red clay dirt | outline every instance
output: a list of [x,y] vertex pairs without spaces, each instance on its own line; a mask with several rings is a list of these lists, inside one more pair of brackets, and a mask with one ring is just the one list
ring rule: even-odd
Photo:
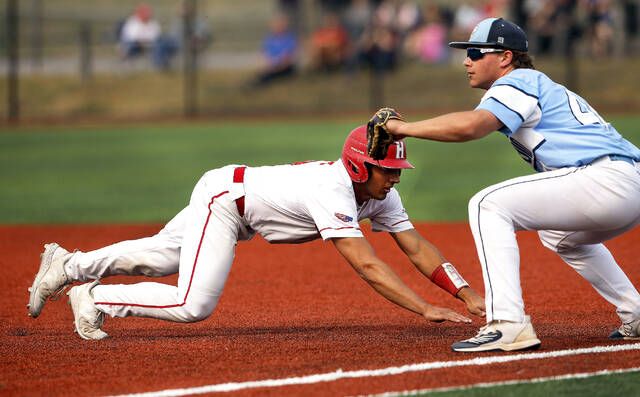
[[[450,343],[473,335],[485,321],[476,318],[473,325],[432,324],[387,302],[362,281],[331,245],[320,241],[299,245],[270,245],[260,238],[238,244],[237,256],[220,303],[211,318],[195,324],[177,324],[148,319],[107,319],[104,328],[112,337],[103,341],[83,341],[73,333],[72,315],[64,296],[59,302],[49,302],[39,319],[27,318],[28,289],[37,270],[43,243],[54,241],[69,249],[91,250],[121,240],[144,237],[159,231],[160,225],[77,226],[0,226],[1,305],[0,318],[0,396],[115,395],[246,381],[285,378],[331,372],[381,368],[436,361],[450,361],[492,356],[498,353],[461,354],[450,352]],[[613,308],[595,293],[589,284],[551,252],[543,249],[534,232],[520,233],[522,283],[526,305],[543,345],[538,352],[627,343],[609,341],[605,336],[619,324]],[[307,385],[243,390],[233,395],[349,395],[420,389],[632,367],[640,360],[640,350],[415,372],[400,375],[344,380]],[[483,292],[482,278],[470,232],[466,224],[423,224],[417,226],[424,236],[438,247],[478,291]],[[464,311],[463,304],[431,284],[413,268],[387,234],[365,232],[380,256],[394,267],[403,280],[432,303]],[[635,285],[640,286],[640,263],[638,247],[640,227],[607,244]],[[116,277],[102,281],[106,283],[130,283],[144,280],[139,277]],[[175,284],[174,276],[153,280]]]

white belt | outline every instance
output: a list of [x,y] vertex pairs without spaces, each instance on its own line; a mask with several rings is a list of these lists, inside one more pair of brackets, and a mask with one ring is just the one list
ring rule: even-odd
[[591,163],[591,165],[593,165],[604,162],[617,161],[622,161],[627,163],[633,166],[636,166],[636,164],[640,164],[631,158],[631,157],[619,155],[606,155],[599,158],[598,158]]

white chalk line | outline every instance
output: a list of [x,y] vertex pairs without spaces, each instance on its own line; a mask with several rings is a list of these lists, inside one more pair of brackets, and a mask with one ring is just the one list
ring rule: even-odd
[[364,370],[344,371],[340,369],[333,372],[286,378],[239,382],[233,382],[178,389],[170,389],[143,393],[125,394],[112,397],[166,397],[183,396],[219,392],[226,392],[257,388],[278,387],[311,384],[347,379],[389,376],[413,372],[427,371],[437,369],[471,366],[480,366],[518,361],[554,358],[569,356],[606,353],[636,350],[640,350],[640,343],[598,346],[588,348],[572,349],[545,352],[525,353],[510,355],[481,356],[465,360],[428,362],[371,370]]
[[621,374],[636,372],[640,372],[640,367],[611,370],[603,370],[592,372],[577,373],[554,376],[528,379],[522,379],[494,382],[488,382],[478,383],[460,386],[413,390],[390,392],[380,393],[382,394],[369,395],[369,397],[387,397],[408,396],[420,394],[426,394],[468,390],[476,388],[490,388],[504,386],[508,386],[524,384],[529,384],[576,379],[582,379],[599,376]]

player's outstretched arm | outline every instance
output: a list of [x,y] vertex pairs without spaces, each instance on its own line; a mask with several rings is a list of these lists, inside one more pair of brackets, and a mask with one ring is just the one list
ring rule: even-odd
[[436,322],[448,321],[457,322],[472,322],[469,318],[449,309],[437,307],[427,303],[404,283],[390,267],[377,257],[369,243],[363,238],[334,238],[332,240],[336,248],[364,280],[368,283],[381,295],[392,302],[406,309],[421,315],[428,320]]
[[447,142],[462,142],[479,139],[491,133],[500,129],[503,125],[490,111],[482,110],[478,110],[450,113],[429,119],[413,122],[406,122],[398,120],[389,120],[386,124],[386,130],[391,134],[399,138],[408,137],[413,137],[431,140]]
[[436,247],[425,239],[414,229],[410,229],[402,232],[390,233],[400,248],[408,257],[418,270],[422,273],[438,286],[464,302],[469,313],[479,316],[485,316],[485,306],[484,299],[474,290],[469,285],[460,275],[452,264],[448,263]]

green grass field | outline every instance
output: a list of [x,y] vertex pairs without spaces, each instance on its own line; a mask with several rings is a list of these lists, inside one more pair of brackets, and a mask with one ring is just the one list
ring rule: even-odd
[[[229,164],[266,165],[313,159],[331,160],[339,157],[344,137],[358,122],[345,120],[326,124],[316,122],[237,122],[91,127],[34,127],[0,131],[0,224],[41,223],[94,223],[163,222],[168,220],[188,202],[191,190],[200,176],[207,170]],[[508,178],[532,172],[500,134],[495,133],[484,139],[463,144],[452,144],[415,140],[409,141],[408,154],[416,169],[404,171],[399,189],[409,213],[416,221],[465,221],[467,201],[476,192],[486,186]],[[611,122],[632,142],[640,145],[640,117],[617,117]]]
[[479,387],[468,389],[415,394],[417,396],[450,397],[491,397],[495,396],[506,397],[568,397],[572,396],[607,397],[614,395],[637,395],[638,385],[640,381],[640,373],[636,372],[596,376],[580,379],[556,380],[530,383],[524,382],[520,384],[485,387]]

